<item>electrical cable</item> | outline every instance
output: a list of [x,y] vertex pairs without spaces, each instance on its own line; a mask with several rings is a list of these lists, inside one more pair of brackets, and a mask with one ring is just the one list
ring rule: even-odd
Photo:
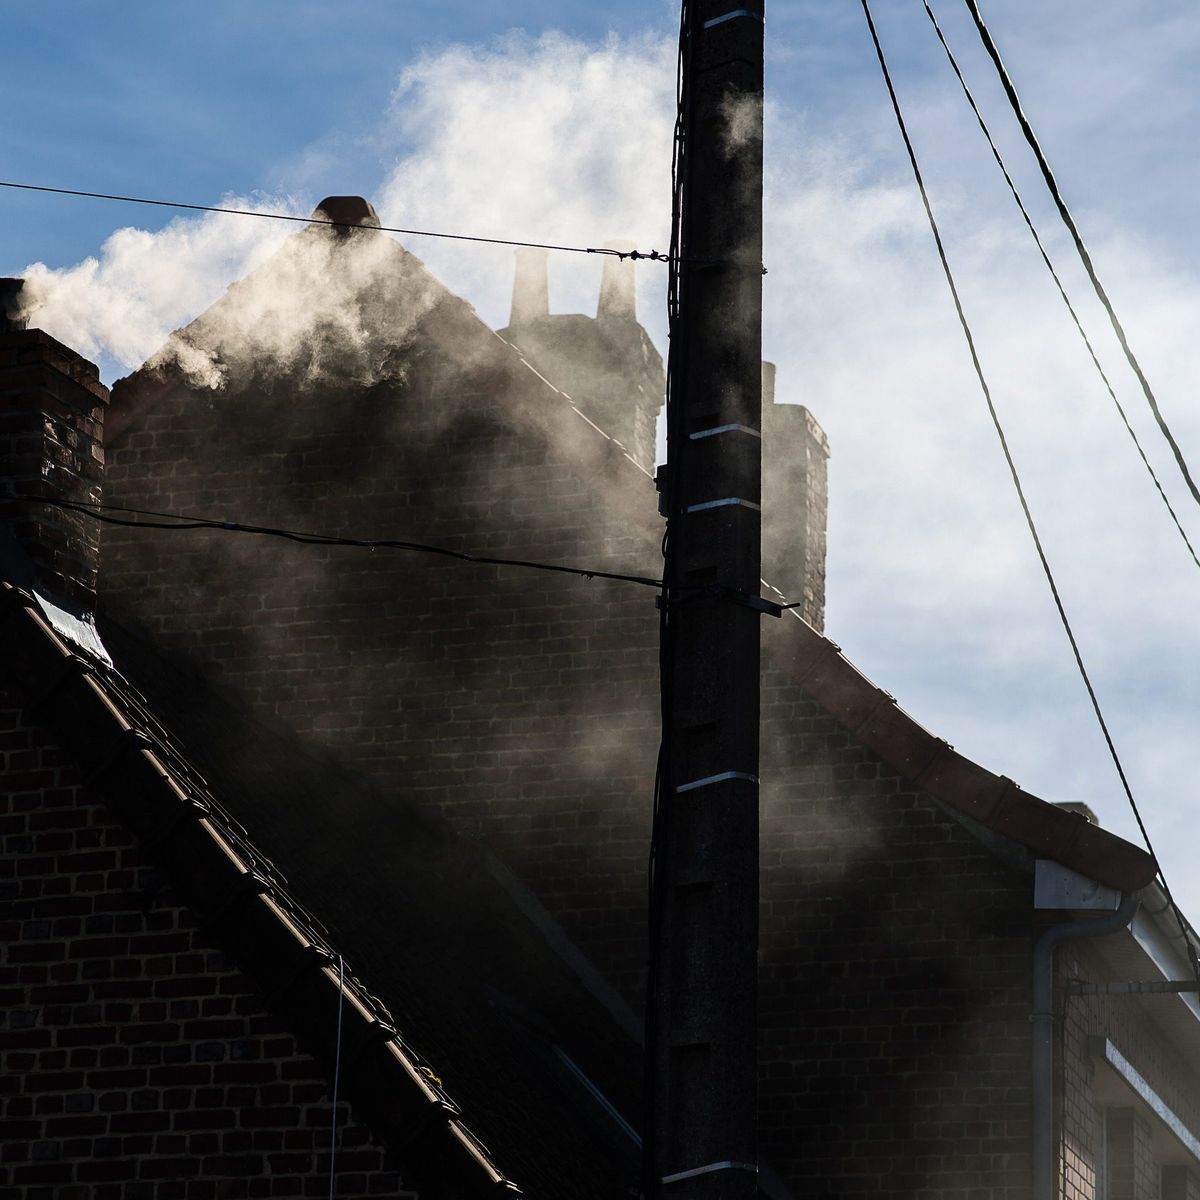
[[[479,565],[505,566],[567,575],[588,579],[604,579],[662,590],[665,582],[659,578],[529,560],[485,555],[405,540],[351,537],[248,524],[222,519],[200,517],[176,513],[9,493],[0,498],[12,502],[43,505],[88,516],[99,522],[125,528],[171,531],[211,530],[274,537],[306,545],[370,549],[391,549],[429,554]],[[702,597],[718,597],[776,617],[786,610],[802,607],[803,601],[781,605],[761,597],[718,585],[684,585],[673,589],[677,597],[672,604]],[[148,519],[131,519],[107,514],[124,513]],[[658,606],[665,612],[668,605],[664,602]]]
[[120,202],[201,212],[245,216],[311,225],[325,225],[340,229],[386,232],[410,236],[576,253],[604,255],[637,261],[644,260],[666,262],[668,256],[657,251],[622,251],[605,247],[587,247],[385,226],[366,226],[320,218],[146,198],[0,180],[0,188],[29,191],[76,197],[101,199]]
[[339,952],[338,959],[338,985],[339,989],[332,1096],[331,1129],[331,1143],[329,1177],[329,1200],[334,1200],[336,1181],[337,1117],[338,1096],[342,1045],[343,1012],[345,995],[344,984],[344,960]]
[[1140,442],[1080,320],[994,140],[960,68],[959,64],[945,37],[929,0],[922,0],[925,11],[996,162],[1064,304],[1081,338],[1093,364],[1125,427],[1187,550],[1196,566],[1200,569],[1200,560]]
[[1063,197],[1053,173],[1022,107],[1016,90],[984,21],[975,0],[965,0],[985,49],[994,65],[1006,95],[1028,144],[1033,152],[1057,209],[1070,234],[1094,290],[1106,312],[1128,363],[1138,380],[1160,430],[1170,446],[1180,470],[1194,499],[1200,505],[1200,492],[1191,475],[1182,451],[1162,414],[1151,386],[1128,341],[1126,334],[1107,293],[1102,285],[1075,221]]
[[[6,498],[16,502],[45,505],[79,513],[103,523],[124,527],[176,531],[207,529],[275,537],[303,544],[370,549],[389,549],[425,553],[480,565],[505,566],[569,575],[589,579],[605,579],[659,589],[663,580],[651,577],[459,551],[446,547],[402,540],[344,537],[164,512],[101,504],[88,504],[54,498],[12,494]],[[122,513],[156,520],[137,520],[107,515],[111,513]]]
[[[658,1022],[660,995],[659,947],[664,904],[661,866],[667,851],[669,792],[665,779],[671,752],[670,735],[674,676],[671,589],[665,574],[659,604],[660,743],[655,769],[650,846],[647,865],[649,955],[644,1016],[645,1067],[644,1071],[642,1193],[648,1200],[660,1195],[660,1182],[655,1160],[657,1151],[656,1104],[658,1085],[660,1032]],[[677,399],[681,391],[687,329],[681,319],[680,298],[683,243],[682,215],[686,156],[687,111],[689,103],[690,4],[681,0],[677,58],[676,105],[671,167],[672,209],[667,292],[668,334],[666,413],[668,447],[679,445]],[[670,460],[663,485],[667,518],[662,540],[662,555],[666,564],[676,506]]]
[[[1159,862],[1089,675],[1038,532],[979,358],[975,341],[966,317],[928,194],[870,9],[868,0],[860,1],[899,129],[922,201],[941,264],[980,387],[1043,571],[1050,589],[1059,618],[1072,650],[1077,668],[1087,691],[1095,716],[1140,832],[1157,872],[1160,883],[1184,934],[1185,945],[1190,946],[1186,920],[1172,898]],[[1193,951],[1193,970],[1197,967]]]

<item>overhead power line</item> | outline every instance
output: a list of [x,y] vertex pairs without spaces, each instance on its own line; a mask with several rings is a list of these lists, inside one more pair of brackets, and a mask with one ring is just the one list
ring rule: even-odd
[[994,65],[1004,90],[1026,140],[1034,154],[1057,209],[1070,234],[1095,293],[1106,311],[1127,361],[1136,376],[1160,430],[1170,446],[1180,470],[1194,499],[1200,505],[1200,491],[1193,479],[1182,451],[1162,414],[1150,384],[1128,341],[1126,334],[1107,293],[1102,285],[1075,221],[1063,197],[1053,173],[1020,102],[1017,92],[979,10],[976,0],[965,0],[985,49]]
[[[588,579],[606,579],[660,590],[664,586],[661,578],[530,560],[494,556],[455,550],[447,547],[404,540],[350,537],[256,525],[222,519],[96,503],[87,503],[21,494],[9,494],[0,498],[19,503],[48,506],[88,516],[102,523],[129,528],[174,532],[208,530],[271,537],[306,545],[407,551],[428,554],[474,564],[509,567],[561,574]],[[805,601],[781,604],[755,595],[748,595],[720,585],[686,585],[672,590],[683,593],[683,600],[718,597],[771,616],[802,607]]]
[[446,547],[403,540],[347,537],[249,524],[234,521],[111,505],[83,503],[56,498],[14,494],[7,499],[22,503],[44,505],[82,514],[103,523],[125,527],[166,531],[211,530],[272,537],[308,545],[394,550],[423,553],[481,565],[504,566],[562,574],[590,579],[605,579],[659,589],[663,586],[660,578],[460,551]]
[[922,0],[927,15],[996,162],[1029,230],[1034,242],[1098,374],[1120,417],[1193,562],[1200,568],[1200,560],[1140,442],[1116,393],[1099,359],[1002,157],[928,0]]
[[[1059,618],[1070,645],[1076,665],[1089,697],[1096,719],[1148,852],[1153,861],[1165,895],[1177,918],[1186,944],[1190,947],[1187,922],[1172,897],[1097,696],[1044,549],[979,357],[974,337],[964,310],[943,242],[872,15],[868,0],[860,0],[883,77],[929,224],[937,252],[978,381],[1044,574],[1050,589]],[[1193,958],[1193,968],[1200,975],[1200,969]]]
[[304,217],[295,215],[96,192],[9,181],[0,181],[2,188],[77,197],[89,198],[175,209],[252,217],[309,225],[316,224],[342,229],[388,232],[402,235],[585,254],[603,255],[632,260],[667,261],[669,256],[656,250],[644,251],[570,245],[386,226],[368,226],[316,217]]

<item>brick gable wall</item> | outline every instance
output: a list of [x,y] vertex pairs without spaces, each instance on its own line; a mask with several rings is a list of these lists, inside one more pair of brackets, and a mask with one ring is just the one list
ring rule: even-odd
[[[644,869],[657,745],[657,621],[652,590],[609,581],[470,565],[399,552],[313,547],[220,534],[153,534],[104,529],[102,599],[109,607],[143,620],[158,645],[194,656],[213,680],[261,716],[277,718],[367,772],[382,788],[427,804],[499,853],[618,982],[634,993],[644,971]],[[278,396],[180,393],[162,398],[111,451],[106,493],[112,503],[231,516],[256,523],[412,540],[511,557],[654,575],[660,564],[653,484],[558,395],[543,388],[502,342],[488,333],[487,360],[468,370],[432,351],[416,360],[404,386],[353,396],[301,391],[286,396],[287,441],[278,438]],[[633,478],[637,494],[613,486]]]
[[[27,1200],[208,1200],[213,1197],[327,1197],[331,1122],[330,1086],[320,1069],[277,1022],[148,866],[133,841],[82,786],[68,757],[44,730],[28,722],[12,697],[0,691],[0,807],[3,947],[0,960],[0,1117],[6,1136],[0,1151],[0,1192]],[[395,1166],[341,1105],[337,1196],[408,1196]]]
[[[111,607],[139,615],[159,644],[197,657],[209,675],[260,715],[278,717],[363,769],[383,788],[425,802],[497,851],[636,1006],[645,972],[645,869],[658,738],[657,617],[648,589],[442,562],[422,557],[270,543],[223,534],[160,534],[105,530],[102,591]],[[765,619],[763,710],[762,1142],[764,1155],[784,1177],[820,1194],[956,1198],[970,1187],[983,1200],[1011,1200],[1026,1189],[1029,879],[1001,866],[965,830],[858,744],[786,674],[789,622]],[[431,353],[417,360],[404,388],[356,397],[288,393],[286,409],[271,395],[176,393],[163,396],[109,452],[109,496],[112,502],[338,532],[410,538],[512,556],[656,574],[660,562],[653,486],[561,399],[531,386],[497,341],[495,355],[467,372]]]

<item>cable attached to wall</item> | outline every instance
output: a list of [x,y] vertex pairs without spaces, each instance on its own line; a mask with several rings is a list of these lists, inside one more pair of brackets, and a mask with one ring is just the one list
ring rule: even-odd
[[1027,143],[1033,152],[1056,207],[1071,237],[1095,292],[1106,312],[1127,361],[1139,382],[1158,427],[1169,445],[1193,498],[1200,504],[1200,491],[1193,479],[1182,451],[1159,408],[1155,395],[1139,361],[1133,351],[1113,305],[1099,278],[1076,223],[1063,197],[1053,173],[1021,104],[1016,90],[981,14],[976,0],[965,1],[983,45],[996,70],[1005,93]]
[[[458,551],[446,547],[403,540],[345,537],[166,512],[111,505],[75,502],[56,498],[14,494],[6,498],[21,503],[49,506],[86,515],[102,523],[128,528],[167,531],[212,530],[277,538],[307,545],[356,548],[372,550],[396,550],[428,554],[480,565],[512,567],[574,576],[589,580],[605,579],[657,589],[662,588],[662,580],[654,577]],[[128,514],[123,517],[110,515],[114,513]]]
[[925,11],[996,162],[1064,304],[1093,364],[1129,435],[1193,562],[1200,569],[1200,560],[1142,446],[1081,322],[995,142],[961,70],[958,62],[945,37],[929,0],[922,0]]
[[[1098,724],[1147,850],[1154,862],[1163,891],[1178,921],[1186,946],[1191,947],[1186,920],[1171,896],[1161,865],[1155,852],[1087,669],[1039,535],[978,354],[974,337],[965,314],[943,242],[872,15],[868,0],[860,0],[877,58],[933,237],[937,252],[978,381],[1022,510],[1061,623],[1071,647],[1077,668],[1087,692]],[[1197,970],[1194,950],[1192,968]]]

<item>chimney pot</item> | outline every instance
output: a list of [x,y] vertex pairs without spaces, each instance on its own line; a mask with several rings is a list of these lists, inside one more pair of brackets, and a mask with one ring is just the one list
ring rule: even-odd
[[529,324],[549,316],[547,250],[531,247],[521,247],[516,250],[513,292],[509,326],[513,328]]
[[[322,200],[313,212],[311,220],[321,222],[334,222],[342,226],[360,226],[368,228],[380,228],[381,222],[372,204],[360,196],[329,196]],[[335,228],[334,232],[345,234],[348,230]]]
[[[605,256],[596,318],[636,321],[636,281],[634,260],[627,258],[623,259],[614,254]],[[636,249],[636,244],[625,239],[607,242],[605,248],[627,254]]]

